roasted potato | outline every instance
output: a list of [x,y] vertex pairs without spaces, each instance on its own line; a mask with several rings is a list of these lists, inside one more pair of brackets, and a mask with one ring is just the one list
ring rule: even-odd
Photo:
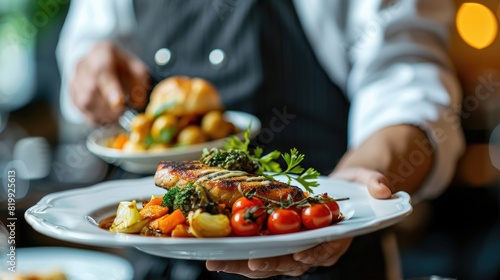
[[146,151],[147,150],[147,146],[144,144],[140,142],[134,142],[129,140],[129,141],[126,142],[123,147],[122,150],[126,152],[131,152],[131,153],[135,152]]
[[234,127],[231,123],[227,122],[224,118],[222,112],[217,110],[218,111],[211,111],[204,115],[201,122],[201,127],[205,134],[209,136],[212,139],[217,139],[225,137],[233,133]]
[[173,76],[162,81],[156,86],[151,94],[148,105],[144,113],[137,114],[132,121],[129,132],[115,136],[107,142],[105,146],[130,152],[149,150],[159,151],[179,145],[191,145],[225,137],[238,131],[234,124],[225,120],[223,116],[223,106],[218,91],[210,82],[200,78],[192,78],[184,76]]
[[148,148],[149,151],[164,151],[164,150],[172,147],[173,145],[174,144],[164,143],[153,143],[155,144],[151,144]]
[[151,135],[155,141],[162,143],[168,143],[172,141],[176,133],[178,120],[175,116],[168,114],[164,114],[155,119],[152,125],[151,130]]
[[154,120],[148,116],[144,114],[137,114],[133,119],[131,125],[131,131],[129,139],[133,142],[136,143],[142,142],[147,138],[149,134]]
[[203,131],[199,126],[193,125],[189,125],[180,131],[177,140],[178,144],[183,145],[189,145],[201,143],[208,141],[207,137]]

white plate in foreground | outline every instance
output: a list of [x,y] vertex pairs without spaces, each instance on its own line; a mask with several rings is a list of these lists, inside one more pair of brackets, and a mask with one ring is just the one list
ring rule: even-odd
[[[70,280],[105,279],[114,280],[112,279],[120,280],[133,279],[133,269],[130,263],[121,257],[106,253],[80,249],[61,247],[33,247],[29,248],[16,248],[16,273],[11,273],[14,275],[17,273],[22,275],[33,274],[37,274],[46,275],[57,271],[63,273]],[[18,279],[16,278],[9,278],[10,272],[6,272],[6,279]]]
[[96,222],[115,213],[119,202],[124,201],[149,199],[152,195],[162,195],[166,191],[154,186],[152,176],[140,179],[118,180],[101,183],[91,187],[64,191],[47,195],[39,202],[27,210],[25,216],[28,223],[36,230],[51,237],[67,241],[92,245],[114,247],[132,246],[147,253],[160,256],[183,259],[206,259],[229,260],[269,257],[288,254],[304,250],[325,241],[364,234],[385,228],[405,218],[411,213],[410,196],[404,192],[397,192],[391,199],[379,200],[372,198],[364,185],[323,177],[319,179],[320,186],[315,189],[316,194],[327,192],[333,198],[348,197],[349,200],[339,201],[340,209],[346,218],[337,224],[323,228],[296,233],[270,236],[214,238],[166,238],[112,233],[97,227]]
[[[142,174],[154,174],[158,165],[161,160],[171,160],[175,161],[186,160],[195,160],[200,158],[202,153],[203,148],[221,147],[224,142],[229,138],[224,138],[198,144],[187,146],[180,146],[162,150],[138,152],[133,153],[111,148],[105,145],[106,141],[112,137],[123,131],[120,127],[103,127],[93,131],[87,138],[87,148],[94,154],[109,163],[120,167],[127,171]],[[261,128],[261,121],[255,116],[244,112],[234,111],[225,111],[224,118],[234,124],[240,132],[234,135],[242,139],[244,132],[251,123],[251,129],[250,138],[255,137]]]

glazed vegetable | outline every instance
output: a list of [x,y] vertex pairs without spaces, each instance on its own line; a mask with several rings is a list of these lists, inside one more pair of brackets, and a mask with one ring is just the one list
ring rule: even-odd
[[213,139],[217,139],[222,138],[235,132],[235,128],[233,124],[225,120],[221,111],[217,110],[213,110],[205,114],[202,119],[201,123],[201,127],[204,132],[208,136]]
[[171,237],[194,237],[194,235],[190,232],[189,227],[188,225],[184,224],[178,224],[171,233]]
[[190,183],[185,186],[181,187],[177,186],[169,190],[163,197],[162,206],[167,207],[173,210],[180,209],[184,215],[188,215],[189,211],[193,211],[197,209],[201,209],[206,212],[214,214],[218,214],[223,212],[223,210],[219,205],[216,198],[204,187],[202,185]]
[[128,140],[128,136],[126,134],[122,133],[116,137],[112,143],[112,146],[110,147],[117,149],[123,149],[124,146]]
[[176,197],[181,190],[181,188],[177,186],[172,188],[168,191],[168,192],[164,194],[161,205],[173,209],[174,202]]
[[148,203],[148,204],[141,209],[139,213],[143,219],[156,219],[163,216],[168,213],[169,209],[170,208],[166,207],[160,205]]
[[210,214],[206,212],[201,212],[203,210],[199,209],[194,212],[190,212],[188,219],[190,226],[190,230],[193,235],[197,237],[223,237],[227,236],[231,233],[231,229],[230,222],[228,216],[221,214]]
[[119,203],[115,218],[109,230],[112,232],[127,233],[136,233],[140,232],[143,227],[148,223],[149,219],[143,219],[140,214],[137,208],[135,199],[132,201],[123,201]]
[[154,220],[150,223],[150,227],[156,230],[160,230],[163,234],[169,234],[174,230],[177,225],[182,224],[185,222],[185,217],[181,210],[177,209],[170,214],[165,215],[155,220]]
[[131,132],[129,138],[130,141],[134,143],[139,143],[144,141],[148,136],[151,129],[151,127],[153,123],[153,119],[141,113],[142,114],[137,114],[132,121],[131,126]]
[[208,138],[200,127],[196,125],[189,125],[181,130],[178,135],[178,139],[177,140],[179,145],[191,145],[205,142],[209,139]]
[[168,143],[172,141],[175,135],[176,131],[177,122],[177,118],[171,115],[165,114],[155,119],[152,125],[150,133],[151,137],[157,142],[164,143]]

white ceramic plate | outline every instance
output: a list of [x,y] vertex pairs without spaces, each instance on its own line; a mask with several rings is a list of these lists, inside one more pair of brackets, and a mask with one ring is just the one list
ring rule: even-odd
[[[33,247],[31,248],[20,248],[16,249],[16,255],[17,259],[16,266],[16,272],[23,275],[36,273],[44,275],[58,271],[64,273],[69,280],[76,280],[99,279],[120,280],[133,279],[133,269],[130,263],[121,257],[106,253],[80,249],[61,247]],[[9,272],[6,273],[7,279],[9,279]]]
[[147,253],[160,256],[183,259],[207,259],[230,260],[268,257],[289,254],[310,248],[324,241],[365,234],[387,227],[403,219],[411,213],[410,196],[404,192],[397,192],[391,199],[379,200],[372,198],[364,185],[323,177],[319,179],[320,186],[315,189],[315,193],[328,192],[333,198],[348,197],[349,200],[339,201],[340,208],[346,218],[339,223],[328,227],[296,233],[270,236],[213,238],[165,238],[113,233],[97,228],[97,222],[115,213],[120,201],[141,200],[149,198],[153,195],[162,195],[166,191],[154,186],[152,176],[140,179],[108,181],[91,187],[60,192],[48,195],[25,212],[26,221],[36,230],[51,237],[73,242],[101,246],[132,246]]
[[[153,174],[156,170],[158,163],[162,160],[171,160],[175,161],[184,160],[194,160],[200,158],[203,148],[221,147],[224,142],[228,138],[225,138],[189,146],[181,146],[159,151],[150,151],[130,153],[108,147],[104,144],[109,138],[118,134],[122,129],[118,127],[104,127],[95,130],[88,136],[86,144],[89,150],[94,154],[111,164],[119,166],[125,170],[130,172],[142,174]],[[242,138],[244,132],[251,123],[251,130],[250,137],[254,137],[261,130],[261,121],[255,116],[244,112],[234,111],[226,111],[224,114],[225,119],[233,123],[239,129],[240,133],[236,134],[237,137]]]

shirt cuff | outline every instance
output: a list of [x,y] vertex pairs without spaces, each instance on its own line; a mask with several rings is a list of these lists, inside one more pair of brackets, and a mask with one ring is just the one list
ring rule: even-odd
[[[434,122],[426,122],[423,129],[426,131],[435,153],[433,167],[431,172],[422,186],[416,193],[412,195],[412,203],[416,204],[421,201],[438,197],[447,188],[455,173],[458,161],[465,151],[465,142],[463,133],[458,116],[453,115],[450,109],[440,109],[440,118]],[[422,145],[419,145],[419,151],[424,153],[426,148]]]

